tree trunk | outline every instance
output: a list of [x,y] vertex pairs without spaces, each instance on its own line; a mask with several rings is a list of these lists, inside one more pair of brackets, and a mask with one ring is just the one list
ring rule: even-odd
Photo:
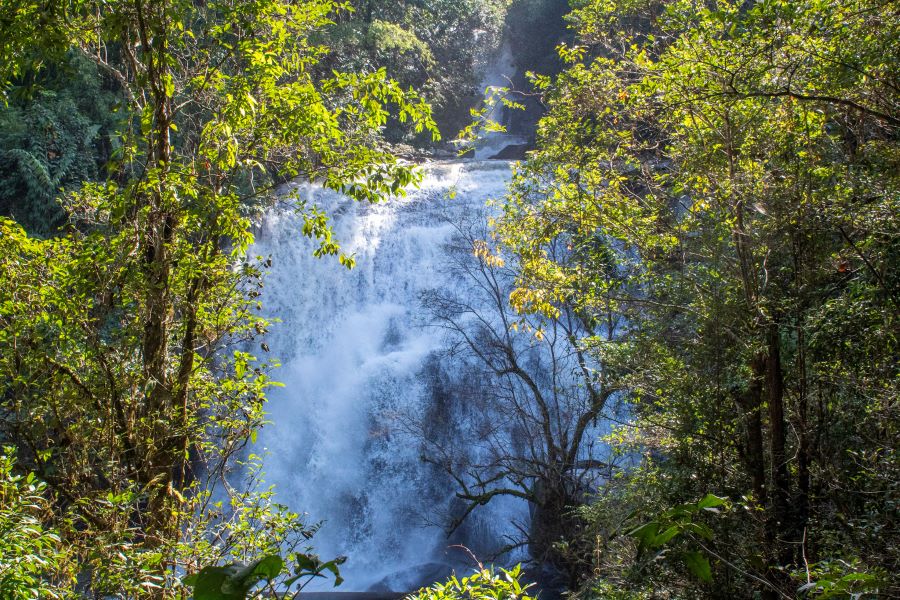
[[754,496],[757,503],[764,507],[768,499],[766,485],[764,440],[762,426],[761,408],[762,402],[762,390],[765,362],[763,357],[755,357],[751,364],[752,378],[746,392],[740,396],[739,403],[742,409],[747,435],[747,466],[751,479]]
[[[778,566],[786,566],[792,563],[793,548],[790,542],[794,536],[794,524],[789,511],[790,488],[785,448],[786,444],[784,400],[784,384],[780,353],[779,322],[776,320],[767,327],[766,379],[770,442],[770,472],[772,484],[772,503],[771,512],[767,520],[767,535],[771,545],[772,558]],[[770,570],[770,576],[777,582],[784,583],[785,576],[782,571]]]

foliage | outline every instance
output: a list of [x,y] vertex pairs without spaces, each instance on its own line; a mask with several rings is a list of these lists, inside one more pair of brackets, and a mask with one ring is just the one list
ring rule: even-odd
[[805,577],[807,582],[798,588],[798,592],[804,597],[812,597],[821,599],[832,598],[865,598],[870,594],[877,597],[879,591],[888,587],[889,583],[885,573],[876,569],[874,572],[862,572],[858,570],[860,566],[857,561],[850,563],[843,561],[824,561],[820,563],[809,565],[808,572],[795,574],[798,579]]
[[369,37],[368,43],[377,51],[379,60],[384,60],[389,56],[406,53],[412,53],[425,69],[434,65],[434,58],[429,47],[413,33],[406,30],[396,24],[376,19],[371,22],[368,33]]
[[263,580],[268,586],[276,578],[283,568],[283,560],[278,554],[263,557],[247,565],[236,563],[220,567],[212,566],[203,568],[197,574],[184,578],[183,583],[192,588],[192,595],[195,600],[243,600],[251,593],[251,589]]
[[[681,538],[690,538],[708,540],[712,538],[714,534],[711,528],[695,519],[704,511],[719,511],[721,507],[728,505],[728,500],[708,493],[699,502],[680,505],[665,511],[652,520],[643,524],[626,534],[639,540],[638,552],[658,551]],[[679,558],[693,575],[704,582],[712,582],[712,571],[708,556],[702,550],[690,549],[679,553]]]
[[600,579],[591,581],[589,584],[583,586],[574,597],[586,600],[651,600],[653,597],[651,591],[636,591],[622,588],[605,580]]
[[55,232],[66,220],[66,214],[59,202],[60,189],[75,189],[84,181],[96,181],[104,175],[103,168],[117,142],[115,131],[121,127],[120,119],[115,109],[120,98],[105,85],[96,65],[78,53],[71,53],[52,65],[23,76],[9,92],[9,103],[0,109],[0,214],[14,218],[31,233],[45,236]]
[[497,121],[497,114],[504,114],[498,111],[510,110],[521,111],[527,110],[525,105],[512,99],[510,89],[506,87],[488,87],[485,91],[483,103],[480,107],[470,109],[469,113],[472,121],[460,131],[457,137],[453,142],[460,146],[459,155],[465,155],[477,140],[490,133],[506,133],[508,130],[506,126]]
[[[627,402],[632,417],[608,438],[623,453],[642,457],[642,466],[629,472],[628,500],[651,514],[715,489],[747,506],[717,519],[707,545],[725,564],[717,593],[735,596],[793,594],[797,588],[788,573],[815,562],[858,559],[861,572],[898,570],[900,540],[890,531],[895,502],[897,415],[898,200],[900,196],[896,70],[900,57],[897,11],[877,1],[656,2],[595,0],[579,4],[570,18],[579,31],[579,44],[560,50],[569,67],[556,79],[535,79],[550,109],[538,128],[538,149],[518,172],[495,230],[498,243],[518,264],[517,286],[509,298],[518,311],[554,316],[572,309],[596,330],[610,312],[620,317],[613,336],[587,333],[580,342]],[[588,535],[617,529],[618,514],[598,510]],[[693,587],[697,595],[712,593],[671,571],[660,585]]]
[[[198,572],[183,579],[183,584],[192,588],[193,600],[243,600],[247,598],[263,597],[268,594],[288,594],[294,599],[312,579],[325,576],[326,571],[334,575],[336,587],[343,582],[338,567],[346,560],[344,556],[324,563],[316,555],[310,554],[298,553],[291,556],[295,563],[292,574],[282,577],[286,565],[279,554],[270,554],[257,559],[248,564],[238,563],[231,563],[224,566],[206,566]],[[256,588],[261,583],[265,583],[263,588]],[[291,590],[295,585],[297,590]]]
[[471,574],[465,577],[459,578],[455,575],[450,577],[446,582],[436,583],[428,588],[422,588],[408,598],[414,600],[472,600],[481,599],[504,600],[534,600],[528,594],[528,590],[533,584],[521,584],[521,564],[508,569],[489,567],[479,564],[479,568]]
[[15,450],[6,446],[0,459],[0,595],[10,600],[25,600],[67,597],[74,583],[71,559],[57,532],[44,526],[51,513],[50,504],[44,496],[46,486],[31,473],[20,475],[15,473],[16,463]]
[[[417,1],[355,0],[351,3],[354,10],[340,18],[330,32],[327,42],[335,51],[328,63],[356,70],[381,66],[404,86],[411,86],[420,91],[434,108],[436,119],[445,132],[455,132],[463,127],[469,108],[481,98],[480,79],[487,62],[498,49],[510,0],[435,0]],[[403,132],[390,129],[391,139],[403,139]],[[412,141],[427,144],[430,140],[420,138]]]
[[[67,48],[67,40],[61,25],[64,21],[66,5],[59,3],[16,2],[3,2],[0,6],[0,24],[3,28],[0,37],[0,100],[5,102],[10,80],[40,66],[45,58],[51,55],[57,58]],[[42,49],[38,52],[30,52],[31,44]]]
[[[248,598],[259,598],[277,594],[287,597],[295,598],[310,581],[318,577],[326,577],[326,571],[334,575],[336,587],[342,583],[339,567],[347,558],[342,557],[326,562],[321,561],[317,555],[305,553],[292,553],[289,558],[295,562],[292,573],[285,575],[285,562],[279,554],[269,554],[256,559],[248,564],[237,562],[230,563],[223,566],[206,566],[196,573],[183,578],[182,584],[191,588],[193,600],[244,600]],[[296,585],[295,591],[290,589]]]

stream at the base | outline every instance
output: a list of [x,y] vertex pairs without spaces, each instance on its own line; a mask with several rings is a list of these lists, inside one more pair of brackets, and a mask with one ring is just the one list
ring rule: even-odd
[[281,320],[267,338],[273,354],[284,363],[273,375],[286,386],[272,391],[268,408],[271,424],[263,429],[254,452],[266,447],[266,483],[276,485],[276,500],[325,524],[311,541],[322,558],[347,555],[342,591],[407,590],[445,575],[453,568],[472,564],[463,552],[450,544],[464,544],[483,557],[501,547],[527,517],[527,506],[521,501],[496,500],[474,512],[450,540],[443,528],[459,506],[451,479],[421,458],[426,449],[414,430],[422,424],[430,437],[454,444],[453,427],[465,427],[463,398],[470,397],[478,384],[453,375],[452,363],[442,359],[449,343],[446,333],[434,325],[421,301],[422,293],[436,290],[465,295],[458,278],[447,271],[447,255],[456,235],[454,224],[485,218],[487,200],[501,197],[510,176],[510,164],[498,161],[430,163],[421,186],[406,198],[375,205],[356,204],[312,185],[298,189],[301,196],[331,212],[337,237],[345,251],[354,254],[358,265],[350,272],[332,258],[313,258],[314,243],[301,235],[301,219],[289,211],[268,214],[251,253],[273,258],[263,297],[266,316]]

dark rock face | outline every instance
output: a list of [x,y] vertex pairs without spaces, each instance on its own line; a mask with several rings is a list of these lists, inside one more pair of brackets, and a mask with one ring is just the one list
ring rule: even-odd
[[559,44],[572,38],[565,17],[571,10],[569,0],[519,0],[510,7],[507,18],[507,33],[517,70],[510,87],[514,90],[529,92],[525,94],[512,94],[512,99],[524,105],[525,110],[513,110],[506,128],[510,134],[529,136],[534,134],[537,123],[545,109],[538,96],[531,94],[534,90],[526,74],[530,72],[551,76],[558,74],[563,66],[556,49]]
[[533,145],[529,143],[524,144],[519,144],[509,145],[505,147],[499,152],[493,156],[489,159],[506,160],[524,160],[526,157],[526,152],[531,149],[532,149]]

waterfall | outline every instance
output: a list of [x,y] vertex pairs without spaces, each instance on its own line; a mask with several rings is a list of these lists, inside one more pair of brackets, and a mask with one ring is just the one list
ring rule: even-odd
[[[496,58],[489,66],[482,77],[482,87],[486,100],[492,102],[485,116],[488,120],[507,128],[510,124],[510,111],[501,101],[500,89],[508,89],[512,87],[512,77],[515,73],[516,69],[510,41],[504,38]],[[493,131],[484,133],[476,143],[474,149],[474,156],[478,159],[488,159],[492,158],[508,146],[527,143],[527,137],[513,134],[506,131]]]
[[[269,453],[264,463],[268,484],[275,484],[278,501],[324,525],[312,541],[323,559],[346,554],[344,591],[407,590],[447,574],[453,566],[472,565],[460,550],[452,548],[441,526],[454,509],[455,487],[432,466],[420,460],[425,450],[408,424],[427,422],[433,435],[453,437],[445,430],[455,415],[436,409],[453,377],[437,360],[449,342],[444,332],[433,326],[419,296],[430,289],[468,294],[446,269],[448,246],[455,236],[454,223],[482,212],[488,199],[501,197],[511,174],[509,163],[494,160],[427,164],[424,182],[404,199],[374,205],[354,203],[318,186],[304,185],[297,190],[311,204],[330,209],[343,250],[354,254],[358,265],[349,272],[333,258],[313,258],[313,243],[300,235],[301,219],[288,210],[268,213],[251,253],[273,258],[263,297],[266,315],[279,320],[267,342],[284,366],[274,374],[286,387],[271,391],[268,407],[271,424],[262,429],[258,442]],[[453,540],[485,554],[497,548],[511,531],[515,516],[527,520],[527,508],[522,501],[506,502],[501,499],[477,511]]]

